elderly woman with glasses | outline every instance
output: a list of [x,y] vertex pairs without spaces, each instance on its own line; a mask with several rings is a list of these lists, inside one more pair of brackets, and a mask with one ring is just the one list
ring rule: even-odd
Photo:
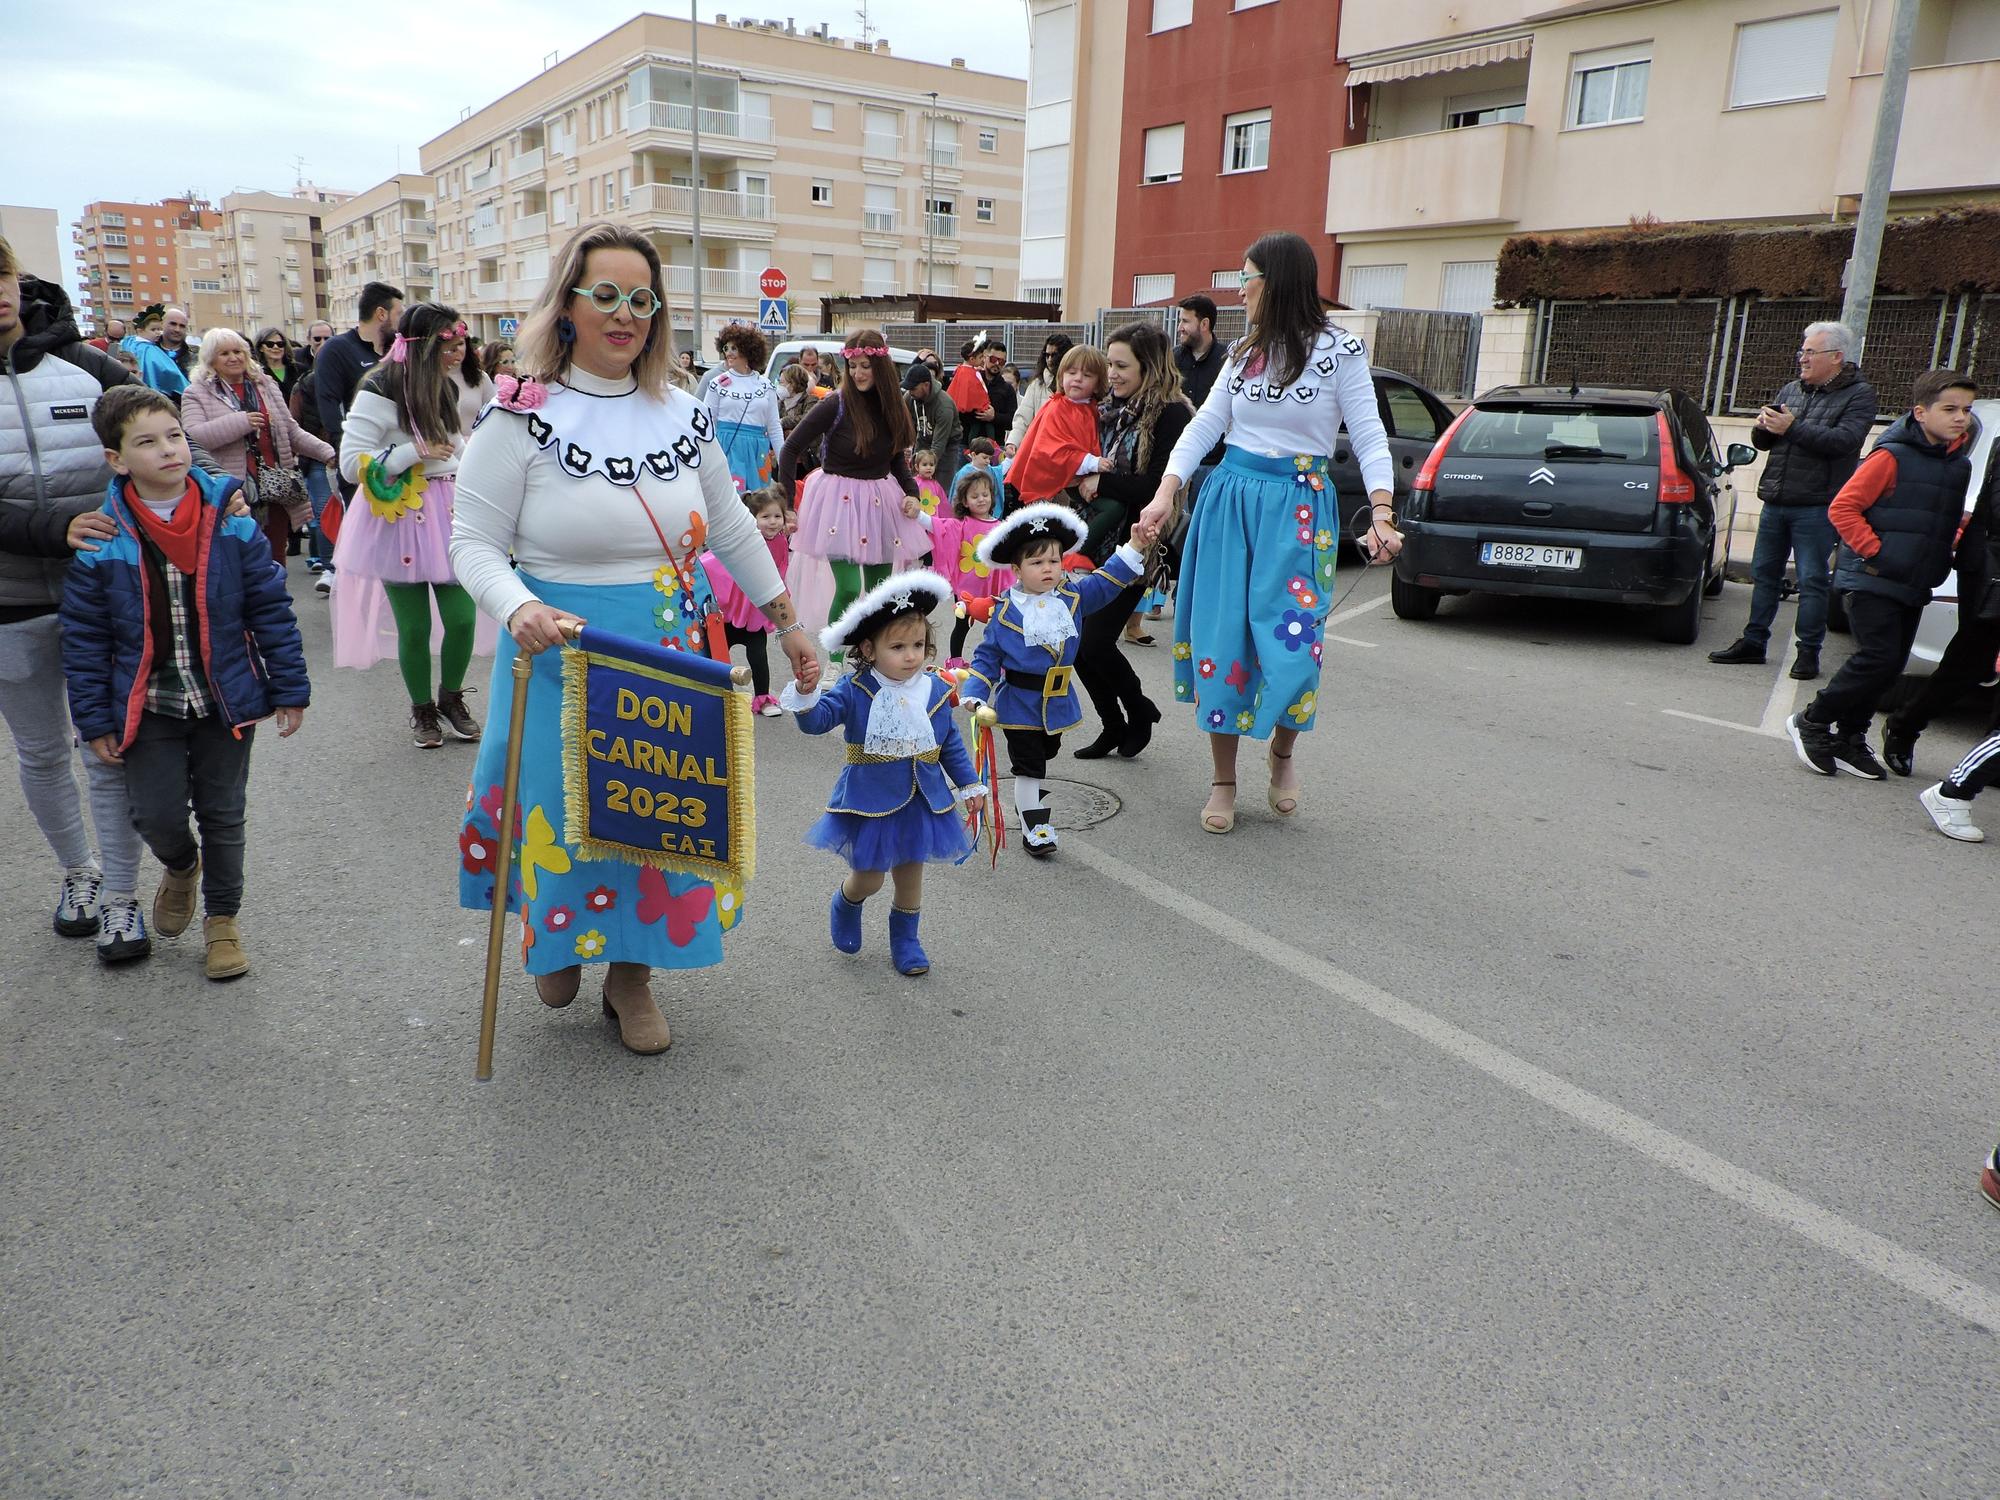
[[306,431],[290,411],[277,380],[253,357],[246,341],[233,330],[218,327],[203,336],[194,373],[182,398],[182,422],[189,439],[205,448],[225,471],[258,490],[266,501],[260,520],[279,566],[284,567],[294,526],[302,528],[310,521],[310,507],[298,473],[303,460],[333,463],[334,450],[323,440]]

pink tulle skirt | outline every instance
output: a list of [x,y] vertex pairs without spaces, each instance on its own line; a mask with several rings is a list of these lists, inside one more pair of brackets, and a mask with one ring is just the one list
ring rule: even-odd
[[[392,521],[378,515],[362,493],[346,508],[333,555],[334,572],[330,601],[335,665],[363,670],[398,653],[398,634],[382,583],[454,584],[456,580],[449,558],[454,485],[452,476],[430,477],[420,509],[407,511]],[[481,655],[492,655],[497,634],[497,625],[482,612],[476,616],[474,650]],[[433,603],[432,649],[442,645],[444,630]]]
[[887,562],[903,567],[913,564],[931,548],[928,535],[917,519],[903,515],[904,494],[894,478],[870,480],[834,475],[821,468],[809,476],[799,507],[799,527],[794,542],[795,551],[829,559],[877,564]]

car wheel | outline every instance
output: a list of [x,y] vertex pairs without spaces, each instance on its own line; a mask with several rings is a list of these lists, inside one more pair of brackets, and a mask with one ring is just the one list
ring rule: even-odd
[[1391,604],[1393,612],[1398,618],[1415,621],[1430,620],[1437,614],[1443,591],[1404,581],[1400,574],[1391,574]]
[[1685,599],[1677,604],[1656,606],[1654,610],[1654,629],[1656,638],[1665,643],[1684,645],[1693,644],[1699,637],[1704,589],[1698,586],[1690,588]]
[[1720,597],[1724,590],[1726,579],[1724,570],[1717,565],[1712,570],[1704,585],[1702,592],[1705,598],[1712,599]]

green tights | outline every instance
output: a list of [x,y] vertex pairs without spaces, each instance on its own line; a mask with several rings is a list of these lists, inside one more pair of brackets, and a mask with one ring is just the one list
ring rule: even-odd
[[476,608],[468,592],[457,584],[383,584],[397,629],[399,667],[412,704],[432,702],[430,641],[432,629],[431,594],[435,592],[438,615],[445,629],[439,661],[439,688],[446,694],[461,690],[473,651]]
[[888,562],[865,564],[845,559],[828,559],[836,588],[830,607],[829,620],[837,619],[865,590],[874,588],[890,576],[894,565]]

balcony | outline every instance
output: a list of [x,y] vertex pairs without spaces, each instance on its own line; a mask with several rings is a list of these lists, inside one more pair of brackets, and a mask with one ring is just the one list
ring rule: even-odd
[[435,235],[435,222],[427,218],[407,218],[401,221],[401,233],[404,238],[420,238],[427,239]]
[[510,183],[543,172],[545,168],[545,152],[541,146],[529,151],[518,152],[509,160],[507,168],[507,179]]
[[506,303],[510,294],[509,282],[503,278],[493,280],[474,280],[469,283],[473,302],[477,304]]
[[926,232],[937,240],[956,240],[959,232],[959,217],[954,214],[933,213],[927,216]]
[[548,230],[548,217],[545,211],[515,216],[513,220],[508,238],[514,241],[528,240],[545,238]]
[[497,175],[493,165],[489,159],[488,165],[476,172],[467,173],[466,180],[467,189],[474,192],[492,187]]
[[898,215],[893,211],[865,211],[863,215],[863,232],[867,234],[895,235],[897,227]]
[[[719,297],[752,300],[759,296],[758,272],[728,268],[707,267],[702,270],[702,290],[704,298]],[[683,300],[693,294],[693,268],[685,265],[673,265],[665,268],[667,289],[670,295]]]
[[492,223],[475,225],[467,234],[467,244],[476,248],[502,244],[506,238],[505,226],[497,221]]
[[[1989,116],[2000,82],[2000,59],[1912,69],[1909,76],[1907,97],[1892,180],[1892,194],[1955,192],[2000,184],[2000,168],[1982,131],[1967,128],[1969,122]],[[1844,123],[1835,177],[1835,188],[1841,196],[1860,196],[1865,183],[1882,77],[1878,74],[1855,78],[1843,116]]]
[[1327,230],[1336,236],[1514,222],[1519,219],[1532,127],[1521,123],[1504,123],[1411,135],[1332,151],[1327,194]]
[[863,138],[863,156],[868,157],[900,162],[902,143],[898,135],[879,132],[865,132]]
[[436,278],[436,268],[433,262],[407,262],[404,273],[411,279],[428,283],[434,283]]
[[[636,151],[657,147],[687,147],[696,116],[690,105],[649,100],[627,106],[626,133],[635,137],[630,146]],[[768,159],[776,159],[772,122],[768,116],[750,115],[703,108],[699,113],[699,124],[705,145]]]
[[961,164],[960,147],[956,142],[939,144],[929,150],[930,164],[933,169],[951,171],[959,169]]
[[[775,217],[772,198],[767,194],[747,194],[732,190],[702,189],[700,201],[704,234],[768,241],[775,237]],[[695,188],[660,183],[634,184],[627,217],[641,228],[672,233],[691,233]]]

